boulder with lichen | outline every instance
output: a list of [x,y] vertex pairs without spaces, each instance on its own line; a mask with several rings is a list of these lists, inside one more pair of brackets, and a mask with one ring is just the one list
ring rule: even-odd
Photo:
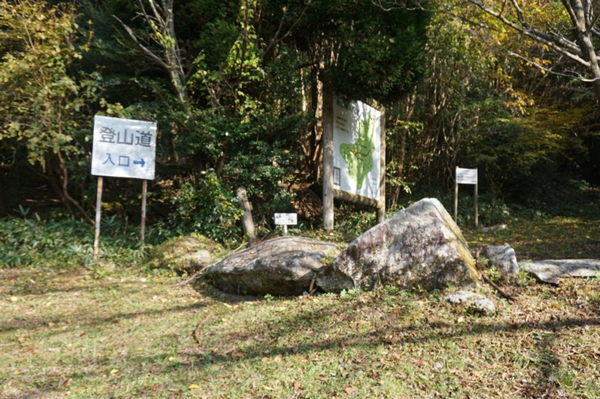
[[369,290],[381,285],[389,285],[408,289],[417,287],[427,290],[432,290],[450,285],[460,287],[476,284],[478,277],[474,259],[460,230],[438,199],[424,199],[399,212],[366,232],[348,245],[333,262],[317,276],[317,286],[325,292],[338,292],[346,289],[357,288]]
[[338,246],[333,243],[301,237],[286,236],[269,240],[229,256],[208,269],[203,276],[204,280],[213,286],[228,293],[237,294],[289,296],[300,295],[310,290],[317,273],[327,264],[336,257],[339,252]]

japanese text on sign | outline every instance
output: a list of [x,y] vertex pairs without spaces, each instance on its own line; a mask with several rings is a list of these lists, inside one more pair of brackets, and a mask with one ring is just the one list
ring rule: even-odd
[[456,183],[461,184],[471,184],[475,185],[478,181],[477,169],[468,169],[456,167]]
[[295,213],[275,213],[275,224],[278,225],[296,225],[297,223],[297,214]]
[[94,120],[94,128],[92,162],[92,175],[103,176],[135,178],[153,180],[155,172],[156,123],[152,122],[96,116]]

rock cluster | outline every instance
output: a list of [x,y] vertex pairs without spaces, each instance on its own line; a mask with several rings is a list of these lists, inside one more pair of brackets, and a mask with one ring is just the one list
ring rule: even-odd
[[357,288],[369,290],[381,285],[392,285],[407,289],[414,287],[431,290],[449,285],[463,287],[475,284],[478,278],[474,260],[458,227],[439,201],[435,199],[423,199],[366,232],[341,251],[335,244],[298,237],[283,237],[267,241],[226,258],[208,269],[205,275],[207,281],[223,291],[234,293],[284,295],[297,295],[309,290],[314,279],[318,288],[325,292],[339,292],[345,289]]

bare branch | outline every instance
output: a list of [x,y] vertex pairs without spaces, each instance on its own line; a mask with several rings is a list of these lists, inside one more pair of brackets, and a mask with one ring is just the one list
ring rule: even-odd
[[434,11],[434,8],[427,8],[428,3],[436,3],[436,0],[372,0],[372,3],[378,6],[385,11],[389,11],[397,9],[402,9],[412,11]]
[[592,83],[596,81],[600,80],[600,77],[596,78],[586,78],[579,73],[573,72],[570,74],[557,72],[550,68],[544,66],[539,63],[532,60],[519,54],[515,53],[511,51],[507,51],[507,55],[513,57],[518,58],[526,62],[547,73],[568,78],[575,79],[582,82],[588,83]]
[[589,14],[592,15],[593,15],[593,19],[589,22],[589,28],[587,28],[591,31],[595,30],[595,28],[594,28],[598,22],[598,21],[600,17],[600,13],[595,14],[597,15]]
[[283,40],[288,36],[289,36],[294,28],[299,22],[304,15],[305,15],[306,11],[311,4],[313,0],[309,0],[304,8],[300,14],[292,24],[285,34],[279,36],[284,24],[285,17],[287,13],[287,9],[284,8],[284,13],[282,17],[277,31],[273,37],[271,41],[263,53],[263,58],[270,52],[272,48]]
[[150,36],[153,41],[160,46],[163,46],[159,39],[160,35],[165,36],[165,31],[160,32],[159,27],[165,27],[165,22],[160,13],[159,14],[160,8],[159,6],[158,10],[153,1],[149,1],[150,5],[151,5],[154,16],[148,14],[145,8],[144,4],[142,0],[137,0],[139,11],[138,16],[141,16],[147,26],[149,26],[154,34]]
[[516,12],[519,22],[524,26],[526,26],[525,20],[523,14],[523,12],[518,4],[516,0],[511,0],[512,5]]
[[[157,6],[153,0],[149,0],[149,3],[152,9],[154,15],[157,20],[163,25],[164,25],[164,20],[162,20],[163,10],[159,10],[161,6]],[[141,0],[140,0],[140,2],[141,4]]]
[[538,42],[547,46],[553,50],[573,60],[587,68],[590,66],[589,62],[581,57],[581,49],[574,43],[568,40],[564,36],[555,35],[540,31],[533,28],[527,28],[525,23],[523,27],[522,27],[512,22],[502,15],[485,5],[484,3],[477,0],[466,0],[476,6],[486,13],[498,19],[505,25],[530,38]]
[[129,26],[127,25],[117,17],[114,14],[113,16],[123,27],[138,46],[140,49],[154,61],[164,68],[168,69],[170,68],[168,64],[164,62],[164,60],[158,56],[151,50],[141,43],[141,42]]

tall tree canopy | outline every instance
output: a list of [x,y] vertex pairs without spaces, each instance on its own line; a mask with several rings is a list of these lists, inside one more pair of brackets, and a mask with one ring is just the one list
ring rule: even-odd
[[[70,1],[0,0],[0,89],[0,199],[7,179],[14,193],[34,181],[36,196],[52,196],[86,214],[93,208],[93,186],[89,174],[90,135],[94,113],[158,121],[157,177],[150,203],[160,232],[169,236],[197,231],[221,239],[235,238],[239,211],[233,194],[238,186],[246,188],[259,224],[267,229],[273,212],[290,210],[318,195],[321,172],[323,86],[354,99],[378,102],[386,107],[388,195],[395,206],[407,192],[449,187],[455,165],[479,167],[485,182],[482,187],[489,195],[518,197],[517,182],[545,189],[556,184],[556,176],[575,177],[593,170],[600,174],[598,151],[597,104],[593,101],[600,76],[595,71],[596,2],[483,1],[477,0],[225,0],[88,0],[74,4]],[[138,183],[108,180],[105,198],[113,211],[126,218],[137,207]],[[306,218],[321,212],[301,209]],[[0,200],[0,213],[8,208]]]
[[89,48],[91,36],[83,36],[83,30],[76,23],[77,11],[69,5],[51,6],[44,2],[28,0],[14,1],[2,0],[0,4],[0,107],[0,147],[2,151],[1,167],[7,168],[18,162],[24,157],[37,173],[50,184],[57,196],[68,206],[74,206],[87,218],[87,213],[77,200],[71,196],[68,188],[70,172],[80,173],[88,150],[85,139],[88,136],[85,109],[96,100],[99,88],[98,75],[87,75],[74,72],[72,68]]

